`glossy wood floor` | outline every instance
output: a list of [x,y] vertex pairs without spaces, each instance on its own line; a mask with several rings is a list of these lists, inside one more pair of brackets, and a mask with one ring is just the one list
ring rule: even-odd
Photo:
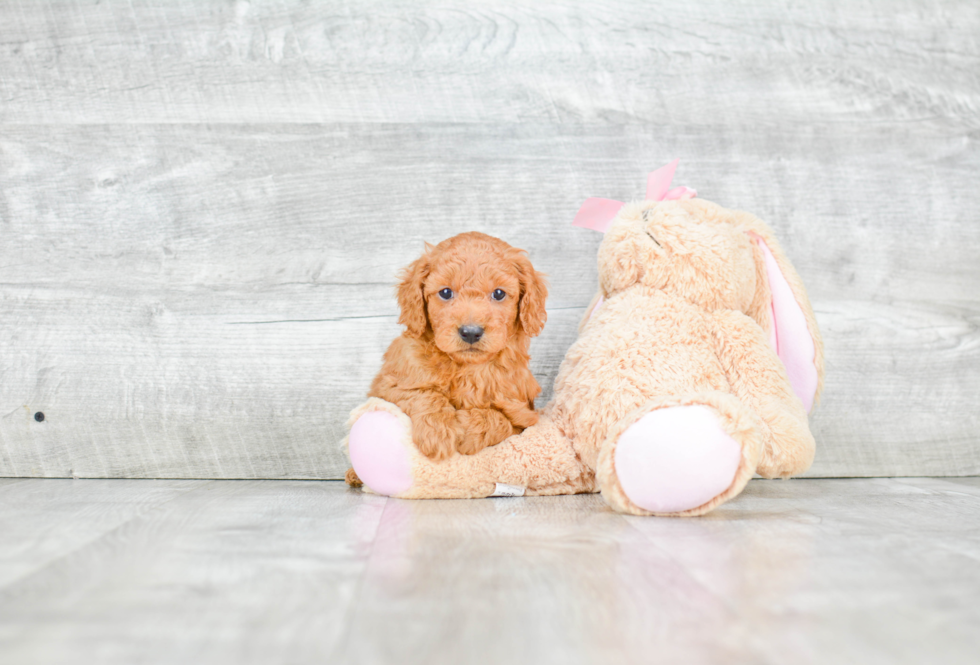
[[597,496],[410,502],[378,498],[333,482],[0,479],[0,662],[5,663],[504,663],[976,663],[980,649],[980,478],[900,479],[753,481],[741,497],[707,517],[687,520],[625,517],[612,513]]

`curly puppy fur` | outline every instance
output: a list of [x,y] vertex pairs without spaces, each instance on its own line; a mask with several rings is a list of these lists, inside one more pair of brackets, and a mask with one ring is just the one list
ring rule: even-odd
[[[401,311],[399,321],[407,330],[392,342],[385,354],[382,368],[367,394],[394,403],[411,418],[414,442],[423,454],[435,460],[448,458],[456,452],[470,455],[494,445],[538,422],[534,401],[541,389],[528,367],[530,339],[540,333],[546,320],[547,285],[543,274],[534,269],[525,252],[491,236],[471,231],[448,239],[433,247],[427,244],[425,253],[403,271],[397,295]],[[483,329],[477,341],[464,339],[463,327]],[[348,471],[348,482],[356,481]]]

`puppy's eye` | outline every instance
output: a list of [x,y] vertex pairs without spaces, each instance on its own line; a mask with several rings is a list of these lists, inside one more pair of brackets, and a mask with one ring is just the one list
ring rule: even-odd
[[447,288],[442,288],[438,293],[439,297],[443,300],[447,301],[453,298],[454,293],[451,289]]
[[501,289],[498,288],[493,291],[491,295],[492,298],[497,301],[502,301],[506,297],[506,293]]
[[659,247],[663,247],[662,246],[653,235],[653,234],[648,231],[644,231]]

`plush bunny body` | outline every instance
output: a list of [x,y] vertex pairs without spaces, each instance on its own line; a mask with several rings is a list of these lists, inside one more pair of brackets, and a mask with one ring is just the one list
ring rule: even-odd
[[568,351],[556,379],[554,395],[537,425],[477,454],[433,462],[420,455],[411,442],[410,421],[391,404],[373,398],[352,413],[349,450],[356,472],[372,491],[405,498],[490,497],[500,484],[525,488],[526,494],[557,494],[600,491],[614,510],[634,514],[696,515],[704,513],[739,493],[754,472],[766,477],[786,477],[803,472],[811,464],[815,445],[807,423],[807,412],[819,392],[823,364],[820,338],[803,286],[765,225],[751,215],[727,210],[702,199],[634,203],[621,209],[598,251],[600,292],[582,323],[579,338]]

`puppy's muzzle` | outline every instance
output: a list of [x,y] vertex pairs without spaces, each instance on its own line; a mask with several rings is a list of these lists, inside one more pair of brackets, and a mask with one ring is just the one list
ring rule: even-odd
[[482,337],[484,333],[484,328],[476,325],[464,325],[459,328],[458,331],[459,336],[467,343],[472,345],[478,342]]

